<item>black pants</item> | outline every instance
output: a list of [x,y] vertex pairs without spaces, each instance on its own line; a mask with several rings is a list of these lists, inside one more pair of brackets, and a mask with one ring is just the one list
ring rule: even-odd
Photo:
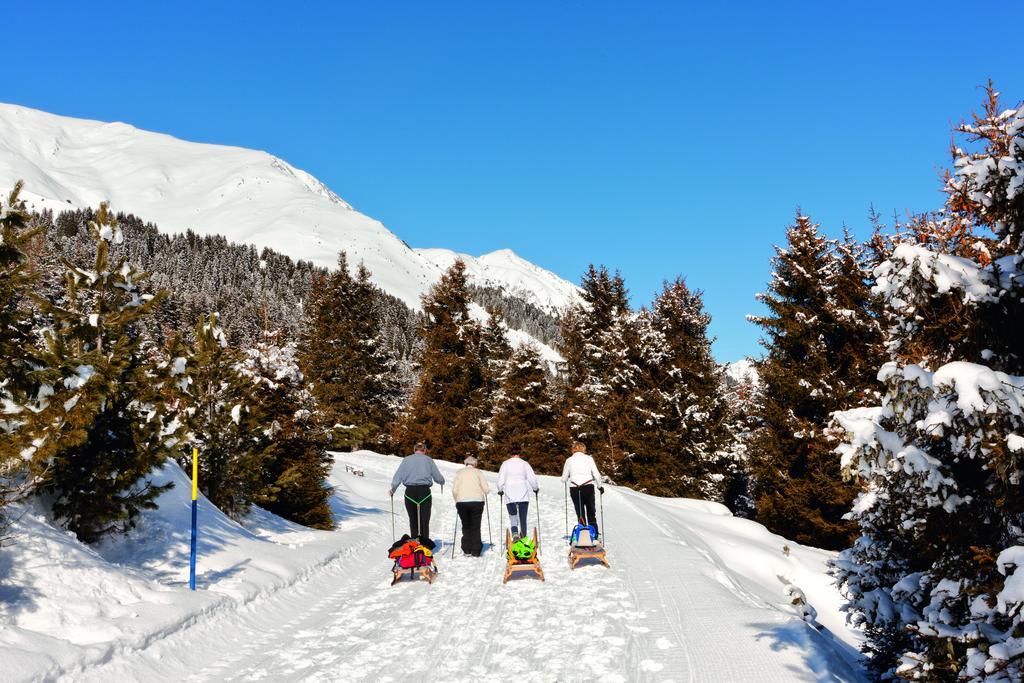
[[586,484],[578,487],[570,487],[569,491],[577,517],[580,523],[589,524],[594,527],[595,531],[598,531],[598,527],[595,502],[595,488],[593,484]]
[[481,523],[484,510],[484,502],[458,502],[456,506],[462,530],[461,543],[462,552],[475,556],[479,556],[483,547],[481,536]]
[[431,503],[432,499],[430,485],[411,485],[405,487],[405,506],[409,517],[410,527],[410,535],[415,538],[420,537],[429,539],[429,524],[431,512]]

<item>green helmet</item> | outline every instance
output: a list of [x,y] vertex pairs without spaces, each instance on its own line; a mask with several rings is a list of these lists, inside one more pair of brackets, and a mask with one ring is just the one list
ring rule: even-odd
[[515,560],[522,561],[528,561],[534,558],[536,551],[536,543],[530,538],[526,537],[522,537],[513,544],[510,549],[510,553]]

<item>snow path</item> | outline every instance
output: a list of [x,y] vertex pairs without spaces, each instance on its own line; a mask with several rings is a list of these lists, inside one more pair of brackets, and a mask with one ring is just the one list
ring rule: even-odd
[[[860,681],[839,644],[796,618],[779,587],[773,603],[737,583],[698,529],[681,524],[681,510],[731,524],[741,523],[718,512],[695,512],[688,507],[610,486],[605,496],[610,568],[583,566],[572,572],[565,559],[563,488],[556,478],[541,478],[542,563],[547,582],[525,577],[501,584],[504,561],[496,547],[477,559],[450,554],[456,513],[447,486],[443,498],[435,487],[432,536],[444,542],[438,562],[441,573],[433,585],[405,581],[391,588],[385,549],[392,537],[385,490],[397,459],[361,453],[339,455],[335,478],[338,496],[376,511],[341,522],[340,533],[349,535],[352,549],[290,588],[252,601],[236,610],[213,614],[138,651],[120,653],[102,665],[68,675],[67,680],[305,681],[434,679],[441,680],[508,680],[516,676],[545,681],[581,680],[772,681]],[[494,541],[500,537],[496,496],[489,512]],[[345,463],[365,470],[364,478],[344,474]],[[396,498],[396,523],[401,534],[406,520]],[[458,468],[442,462],[446,478]],[[536,521],[536,507],[531,503],[530,522]]]

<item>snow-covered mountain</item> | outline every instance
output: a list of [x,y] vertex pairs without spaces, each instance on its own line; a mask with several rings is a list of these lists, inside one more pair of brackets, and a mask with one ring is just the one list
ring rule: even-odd
[[[413,249],[378,221],[359,212],[313,176],[265,152],[226,146],[188,142],[167,135],[144,131],[123,123],[108,123],[64,117],[16,105],[0,104],[0,190],[6,192],[18,178],[26,181],[23,195],[36,210],[95,207],[108,200],[114,210],[134,213],[169,233],[190,229],[201,234],[221,234],[231,241],[265,247],[324,266],[335,266],[339,250],[347,250],[351,263],[365,262],[378,286],[417,309],[423,295],[457,256],[452,251]],[[576,286],[504,249],[478,258],[465,257],[473,280],[481,285],[496,286],[552,312],[565,307],[576,294]]]
[[507,248],[477,257],[439,248],[415,250],[444,272],[460,258],[465,262],[471,281],[479,285],[497,287],[526,300],[550,313],[558,313],[568,307],[578,295],[578,287],[546,270],[527,261]]
[[732,384],[737,385],[748,383],[754,387],[758,386],[760,382],[760,378],[754,361],[750,358],[745,358],[724,365],[724,371],[728,379]]

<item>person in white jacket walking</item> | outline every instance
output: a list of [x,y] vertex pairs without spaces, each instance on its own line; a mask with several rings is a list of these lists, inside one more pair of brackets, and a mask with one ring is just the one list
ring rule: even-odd
[[585,445],[579,442],[575,442],[572,447],[573,453],[565,462],[561,479],[568,484],[569,492],[579,523],[592,525],[595,530],[595,538],[599,531],[597,520],[595,502],[595,487],[602,495],[604,491],[600,473],[593,458],[587,454]]
[[505,501],[510,520],[511,531],[515,538],[526,535],[527,531],[528,496],[532,490],[535,494],[539,489],[539,484],[533,469],[529,463],[522,459],[518,444],[513,444],[510,449],[510,457],[503,462],[499,470],[497,486],[499,495],[505,497]]

